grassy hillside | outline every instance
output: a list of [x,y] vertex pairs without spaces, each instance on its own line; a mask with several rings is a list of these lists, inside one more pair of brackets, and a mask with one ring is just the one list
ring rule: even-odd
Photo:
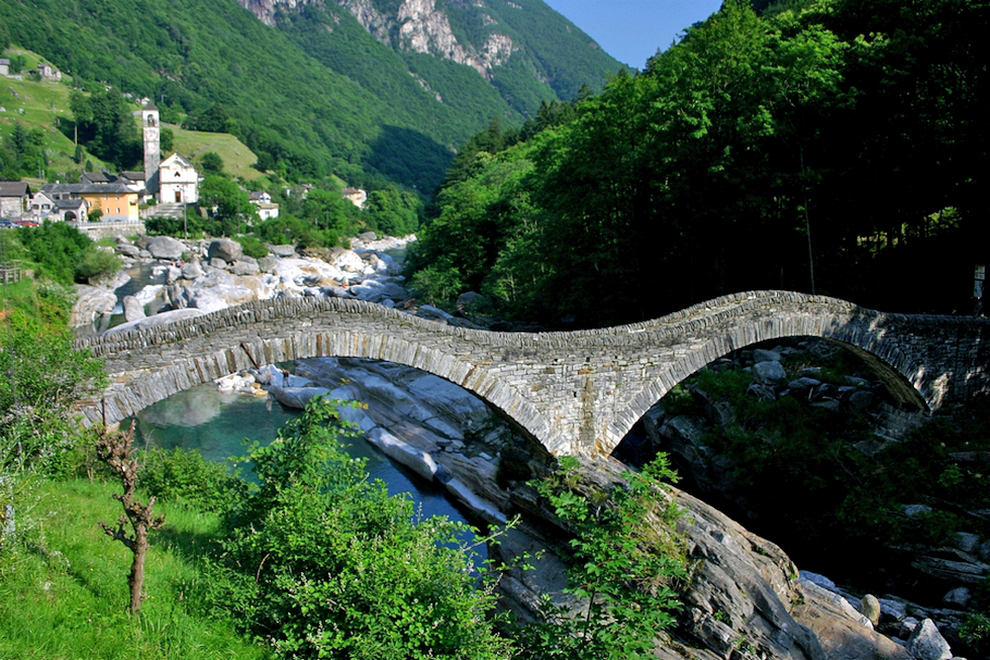
[[227,133],[217,133],[186,130],[176,125],[163,125],[172,130],[174,135],[174,150],[198,164],[205,153],[215,152],[223,159],[224,171],[244,181],[254,181],[264,177],[263,173],[252,167],[257,161],[257,157],[250,149],[234,136]]
[[[59,129],[62,119],[73,119],[69,104],[72,79],[64,75],[62,82],[34,81],[29,79],[17,80],[10,78],[0,79],[0,140],[11,133],[16,122],[28,130],[40,129],[44,133],[46,154],[52,172],[62,180],[69,173],[82,171],[83,165],[74,162],[75,143]],[[257,156],[235,136],[228,133],[217,133],[187,130],[177,125],[166,125],[174,133],[174,150],[198,163],[206,152],[216,152],[223,160],[226,172],[245,181],[256,181],[265,175],[252,167],[257,161]],[[28,63],[27,67],[34,68],[42,58],[35,53],[22,49],[8,49],[3,56],[23,55]],[[104,163],[87,152],[84,158],[91,162],[95,171],[106,167]],[[44,178],[30,177],[31,182],[42,183]],[[136,103],[132,108],[136,114],[140,108]],[[134,122],[141,121],[137,115]]]

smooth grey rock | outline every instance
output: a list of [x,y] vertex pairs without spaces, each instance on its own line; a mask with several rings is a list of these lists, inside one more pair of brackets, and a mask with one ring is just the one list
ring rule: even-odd
[[174,260],[180,259],[186,248],[183,243],[171,237],[165,236],[156,236],[148,242],[147,250],[153,258],[159,259]]
[[267,256],[257,260],[259,269],[263,273],[273,273],[278,263],[277,257]]
[[122,304],[126,321],[136,321],[147,317],[144,309],[144,305],[134,295],[123,297]]
[[808,377],[802,377],[789,382],[787,386],[789,390],[800,391],[806,391],[821,385],[821,381]]
[[914,504],[912,505],[904,505],[903,510],[905,514],[910,517],[916,517],[920,515],[931,513],[932,511],[931,507],[921,504]]
[[228,263],[224,259],[218,258],[212,258],[207,262],[211,268],[218,269],[222,270],[228,268]]
[[104,334],[109,335],[120,334],[135,329],[142,330],[147,328],[161,326],[178,321],[203,315],[202,311],[198,309],[187,308],[183,309],[160,313],[152,316],[123,324],[110,329]]
[[205,274],[198,258],[197,258],[182,266],[182,278],[190,280],[194,280],[201,277]]
[[252,259],[248,262],[249,257],[246,257],[239,260],[231,267],[231,271],[234,275],[245,276],[257,275],[261,272],[258,263]]
[[192,289],[188,302],[188,306],[199,309],[205,313],[209,313],[225,309],[229,306],[225,300],[213,289]]
[[296,245],[267,245],[270,252],[277,257],[283,258],[296,256]]
[[240,260],[243,255],[243,248],[239,242],[226,238],[214,239],[209,245],[207,255],[211,262],[216,259],[221,259],[228,263],[232,263]]
[[116,249],[118,253],[127,257],[134,259],[138,258],[140,255],[141,249],[132,244],[127,243],[123,244],[119,244]]
[[116,293],[109,289],[84,285],[76,285],[75,290],[77,294],[77,298],[71,310],[69,323],[70,327],[89,326],[97,320],[112,313],[117,303]]
[[924,619],[915,629],[908,641],[907,650],[920,660],[950,660],[952,654],[948,642],[944,639],[931,619]]
[[881,613],[881,606],[877,598],[871,594],[867,594],[858,602],[857,610],[870,621],[875,628],[878,625]]
[[753,349],[753,359],[756,363],[768,361],[773,361],[780,362],[781,358],[781,354],[776,351],[758,348]]
[[764,384],[773,384],[780,381],[786,380],[787,376],[786,372],[780,362],[776,361],[764,361],[753,364],[753,372],[757,383]]
[[978,535],[966,532],[960,532],[955,535],[954,542],[955,547],[967,553],[972,553],[976,552],[979,546],[980,538]]
[[454,317],[448,313],[436,307],[429,305],[421,305],[417,311],[417,316],[427,319],[447,322],[452,321]]
[[825,589],[832,591],[836,591],[836,584],[829,578],[823,575],[809,571],[800,571],[800,578],[804,579]]
[[881,610],[881,620],[885,621],[900,622],[906,617],[907,611],[906,605],[902,602],[888,598],[878,598]]
[[760,400],[768,403],[776,400],[776,395],[775,391],[771,386],[758,383],[750,383],[746,390],[746,395],[753,396]]
[[943,597],[942,602],[951,607],[965,608],[971,599],[971,593],[969,589],[965,587],[958,587],[951,590]]

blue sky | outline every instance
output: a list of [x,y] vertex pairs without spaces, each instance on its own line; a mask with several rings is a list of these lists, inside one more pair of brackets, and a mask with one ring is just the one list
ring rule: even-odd
[[675,40],[680,32],[694,23],[706,19],[720,8],[722,0],[543,0],[552,8],[567,18],[595,40],[608,53],[620,61],[638,69],[643,69],[647,59],[658,51],[667,49]]

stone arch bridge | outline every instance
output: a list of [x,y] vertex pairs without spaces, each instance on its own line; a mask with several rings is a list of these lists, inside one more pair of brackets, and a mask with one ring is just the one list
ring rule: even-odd
[[717,358],[754,343],[791,336],[821,337],[841,344],[862,358],[881,378],[898,401],[931,411],[950,400],[964,401],[990,390],[990,318],[887,314],[865,309],[839,299],[777,291],[759,291],[727,295],[648,322],[593,330],[541,333],[509,333],[472,330],[429,321],[377,305],[354,300],[305,298],[259,301],[152,329],[79,340],[76,345],[104,358],[111,383],[101,398],[81,403],[86,425],[105,419],[111,425],[170,395],[229,374],[266,363],[325,356],[372,358],[411,366],[455,382],[488,402],[554,454],[596,455],[610,453],[642,415],[680,381]]

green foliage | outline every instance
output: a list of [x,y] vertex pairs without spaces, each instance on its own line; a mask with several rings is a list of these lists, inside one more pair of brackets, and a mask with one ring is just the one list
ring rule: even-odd
[[388,236],[403,236],[414,233],[418,230],[424,207],[423,199],[418,195],[395,185],[390,185],[385,188],[370,191],[364,208],[369,228]]
[[163,502],[183,502],[201,511],[223,512],[232,508],[247,495],[247,483],[227,466],[204,459],[200,452],[175,449],[167,451],[153,446],[144,453],[140,477],[140,488]]
[[198,204],[208,212],[210,221],[206,227],[207,232],[215,236],[227,236],[234,235],[243,223],[257,220],[257,208],[250,203],[249,194],[232,181],[217,174],[211,174],[206,176],[200,184]]
[[495,603],[490,585],[478,589],[467,548],[457,539],[468,529],[440,518],[419,520],[407,495],[389,496],[384,482],[368,480],[363,461],[350,458],[339,447],[337,436],[354,435],[330,402],[318,401],[309,404],[304,414],[284,427],[271,445],[251,451],[248,457],[259,480],[255,491],[228,516],[230,534],[223,544],[225,562],[215,565],[210,592],[218,605],[235,613],[252,632],[267,642],[278,657],[405,658],[504,658],[507,643],[495,635],[488,617]]
[[565,592],[581,602],[580,611],[571,612],[545,598],[542,605],[543,621],[523,628],[519,638],[523,649],[520,658],[558,658],[580,660],[654,657],[654,645],[659,632],[673,623],[672,613],[681,606],[670,584],[686,574],[682,554],[672,528],[678,514],[675,504],[663,495],[660,479],[673,480],[675,476],[663,454],[640,473],[625,472],[626,483],[615,484],[609,491],[578,492],[577,461],[568,457],[562,458],[560,471],[536,485],[540,494],[549,500],[557,516],[575,535],[568,545],[569,585]]
[[[414,271],[437,263],[431,245],[452,245],[451,266],[461,272],[465,288],[479,287],[469,268],[493,272],[488,291],[510,313],[553,326],[568,317],[585,327],[644,320],[732,291],[781,288],[828,293],[882,309],[971,311],[972,263],[983,263],[974,246],[987,242],[976,191],[986,137],[977,118],[985,65],[966,44],[978,43],[988,19],[977,3],[935,0],[905,14],[892,1],[876,6],[842,0],[802,9],[793,5],[759,17],[741,1],[728,1],[712,19],[691,28],[682,42],[651,59],[643,74],[613,77],[603,92],[561,110],[558,124],[547,106],[545,123],[511,135],[494,122],[460,151],[433,203],[437,226],[424,234],[423,258],[409,262]],[[922,291],[901,286],[895,278],[920,259],[936,259],[947,278]],[[527,141],[509,149],[533,165],[521,182],[490,183],[493,175],[512,157],[498,151],[519,138]],[[490,199],[526,199],[525,205],[503,207],[494,232]],[[461,246],[462,235],[478,235],[473,245]]]
[[255,236],[241,235],[234,238],[242,246],[244,254],[253,258],[258,259],[268,256],[269,252],[267,247],[259,240]]
[[121,92],[115,88],[97,92],[87,96],[77,92],[73,93],[70,99],[70,105],[75,121],[74,128],[78,133],[78,139],[91,153],[122,170],[131,168],[142,161],[143,145],[135,122],[128,105]]
[[23,176],[38,177],[46,174],[48,164],[44,149],[45,143],[44,133],[39,129],[28,130],[20,121],[14,121],[12,130],[0,143],[0,177],[10,180],[18,180]]
[[[58,658],[100,658],[108,660],[159,660],[166,658],[209,660],[224,658],[261,659],[269,656],[263,647],[238,634],[229,618],[204,617],[194,596],[204,576],[198,562],[218,532],[218,516],[164,502],[155,506],[168,517],[166,528],[156,533],[148,555],[147,597],[138,620],[129,617],[120,605],[127,595],[119,569],[129,553],[121,544],[109,544],[95,521],[113,519],[120,514],[120,505],[110,497],[115,489],[111,484],[80,479],[64,480],[36,480],[30,492],[22,492],[17,504],[18,542],[0,551],[0,657],[39,660]],[[29,518],[40,519],[42,524],[31,525]]]
[[76,264],[74,276],[77,282],[87,282],[92,279],[97,279],[101,277],[112,275],[120,270],[121,262],[119,258],[114,252],[98,248],[94,245],[86,248],[81,254],[80,261]]
[[72,348],[72,339],[65,330],[54,332],[47,329],[35,318],[16,311],[8,317],[8,330],[0,336],[0,371],[4,376],[0,381],[0,476],[29,468],[57,472],[64,468],[63,462],[78,441],[71,418],[71,405],[80,397],[103,384],[106,378],[101,362],[91,358],[87,351],[78,351]]
[[46,221],[38,228],[17,230],[19,241],[27,251],[27,257],[37,264],[36,276],[45,276],[63,284],[70,284],[75,281],[76,269],[85,251],[92,248],[93,244],[89,238],[74,228],[60,222],[53,223]]
[[223,172],[224,168],[224,164],[222,159],[216,152],[210,151],[203,155],[200,163],[204,171],[209,174],[219,174]]

